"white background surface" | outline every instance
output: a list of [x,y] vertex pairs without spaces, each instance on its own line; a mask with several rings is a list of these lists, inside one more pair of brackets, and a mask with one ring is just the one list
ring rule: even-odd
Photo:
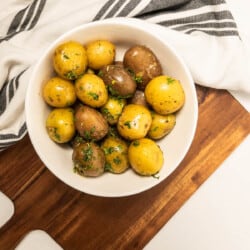
[[[162,229],[149,243],[143,250],[213,250],[250,250],[250,135],[244,141],[229,157],[218,169],[198,190],[168,222]],[[250,58],[250,17],[249,13],[250,5],[250,1],[246,0],[227,0],[227,3],[236,21],[242,39],[247,49]],[[247,108],[250,100],[248,99],[245,104]]]
[[250,165],[249,161],[250,145],[250,135],[244,141],[201,187],[196,192],[172,218],[168,222],[162,229],[145,248],[144,250],[213,250],[250,250]]
[[[244,141],[200,188],[196,192],[168,222],[162,229],[149,243],[143,250],[238,250],[250,250],[250,149],[250,135]],[[235,19],[242,38],[248,50],[250,59],[250,30],[249,26],[250,20],[249,10],[250,0],[226,0]],[[25,238],[23,242],[19,245],[19,249],[33,249],[33,244],[41,243],[45,249],[61,249],[53,240],[42,231],[36,230]],[[14,207],[10,200],[0,192],[0,224],[4,224],[14,212]]]

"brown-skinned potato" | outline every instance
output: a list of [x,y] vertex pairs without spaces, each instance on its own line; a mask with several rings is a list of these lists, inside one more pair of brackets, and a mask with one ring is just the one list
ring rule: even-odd
[[101,70],[100,75],[102,78],[104,82],[108,87],[108,89],[111,95],[122,98],[126,98],[131,97],[134,93],[136,89],[136,83],[132,77],[124,68],[121,64],[113,64],[115,65],[110,65],[104,66]]
[[138,104],[146,107],[147,109],[149,106],[146,100],[144,93],[144,91],[138,90],[137,89],[133,96],[129,101],[129,103],[134,104]]
[[125,52],[123,60],[124,67],[129,70],[134,77],[136,81],[138,89],[143,90],[144,90],[148,82],[155,77],[162,74],[162,69],[161,65],[159,61],[155,55],[152,50],[142,45],[135,45],[130,48]]
[[92,142],[82,142],[84,143],[75,144],[77,145],[73,147],[73,152],[72,157],[74,165],[74,170],[80,175],[92,177],[96,177],[101,175],[104,171],[105,163],[105,156],[104,152],[96,143]]
[[106,120],[99,111],[86,105],[80,105],[76,108],[75,115],[75,125],[76,129],[78,132],[84,139],[97,141],[103,138],[108,132],[108,124]]

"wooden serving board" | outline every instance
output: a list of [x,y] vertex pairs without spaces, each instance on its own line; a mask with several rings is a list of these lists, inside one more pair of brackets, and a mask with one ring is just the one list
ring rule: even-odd
[[175,171],[165,180],[154,188],[139,194],[127,197],[117,198],[104,198],[88,195],[75,190],[66,185],[59,180],[45,167],[36,154],[27,136],[17,144],[0,154],[0,189],[13,200],[15,207],[14,215],[0,230],[0,249],[5,250],[13,249],[28,232],[37,229],[45,230],[51,236],[66,250],[89,249],[142,249],[145,245],[199,187],[220,165],[250,132],[250,115],[227,91],[215,90],[196,86],[199,102],[199,116],[197,129],[194,140],[188,153],[185,158]]

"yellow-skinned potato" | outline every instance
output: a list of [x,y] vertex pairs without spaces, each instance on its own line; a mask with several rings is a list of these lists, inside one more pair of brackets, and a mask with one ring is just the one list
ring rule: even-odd
[[145,94],[146,100],[152,107],[157,113],[164,115],[178,111],[183,105],[185,101],[185,96],[184,91],[180,82],[180,81],[177,80],[171,77],[165,75],[161,75],[152,79],[148,84],[145,89]]
[[83,76],[76,80],[75,85],[75,89],[77,97],[84,103],[94,108],[98,108],[102,106],[107,102],[108,98],[108,92],[104,83],[102,79],[96,75],[94,74],[84,74]]
[[131,167],[135,170],[135,172],[141,175],[148,176],[153,175],[159,172],[163,165],[164,161],[163,153],[162,152],[160,148],[153,140],[146,138],[141,138],[143,139],[134,140],[130,145],[128,151],[128,156]]
[[75,80],[76,79],[85,72],[86,69],[88,64],[87,58],[86,51],[82,44],[78,42],[74,41],[68,41],[58,46],[55,50],[53,57],[53,64],[54,68],[58,75],[65,79],[71,80]]
[[74,118],[74,114],[73,109],[69,108],[57,108],[53,110],[52,110],[49,114],[46,121],[46,127],[49,137],[54,141],[58,143],[65,143],[70,141],[73,137],[75,133]]
[[105,139],[101,146],[102,149],[104,150],[106,162],[105,165],[105,170],[114,173],[118,174],[124,172],[129,166],[128,157],[127,152],[128,154],[128,147],[125,141],[117,137],[112,137],[110,136]]
[[152,119],[152,123],[148,133],[148,137],[152,139],[157,140],[162,138],[171,132],[174,127],[176,123],[176,118],[175,114],[173,114],[161,115],[154,112],[151,112]]
[[109,97],[109,98],[105,105],[101,108],[101,112],[103,115],[107,120],[110,125],[113,125],[117,123],[118,121],[118,119],[121,114],[123,109],[126,104],[126,99],[120,99],[110,96]]
[[117,124],[117,128],[120,135],[124,138],[129,140],[133,140],[145,137],[151,125],[152,120],[150,112],[148,109],[141,105],[135,104],[130,104],[126,106],[125,106],[120,116]]
[[101,69],[103,66],[108,65],[113,63],[115,58],[115,45],[109,41],[105,40],[96,40],[91,42],[86,45],[86,49],[89,65],[89,67],[95,70]]
[[59,77],[52,77],[44,86],[43,91],[43,95],[44,99],[50,106],[60,108],[71,106],[76,100],[75,88],[72,82],[61,78]]

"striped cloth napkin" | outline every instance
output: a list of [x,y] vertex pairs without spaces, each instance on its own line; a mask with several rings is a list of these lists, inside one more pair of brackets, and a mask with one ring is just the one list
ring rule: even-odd
[[132,17],[141,19],[146,21],[151,25],[152,31],[158,33],[177,50],[187,64],[196,83],[207,87],[226,89],[250,96],[250,84],[248,84],[250,77],[249,59],[245,50],[244,45],[239,35],[236,24],[225,2],[221,0],[100,0],[85,1],[77,0],[72,1],[66,0],[9,0],[0,2],[0,18],[1,22],[0,31],[0,139],[0,152],[23,138],[27,131],[25,122],[24,107],[25,95],[30,75],[35,63],[48,46],[59,36],[65,32],[81,24],[98,20],[117,17]]

